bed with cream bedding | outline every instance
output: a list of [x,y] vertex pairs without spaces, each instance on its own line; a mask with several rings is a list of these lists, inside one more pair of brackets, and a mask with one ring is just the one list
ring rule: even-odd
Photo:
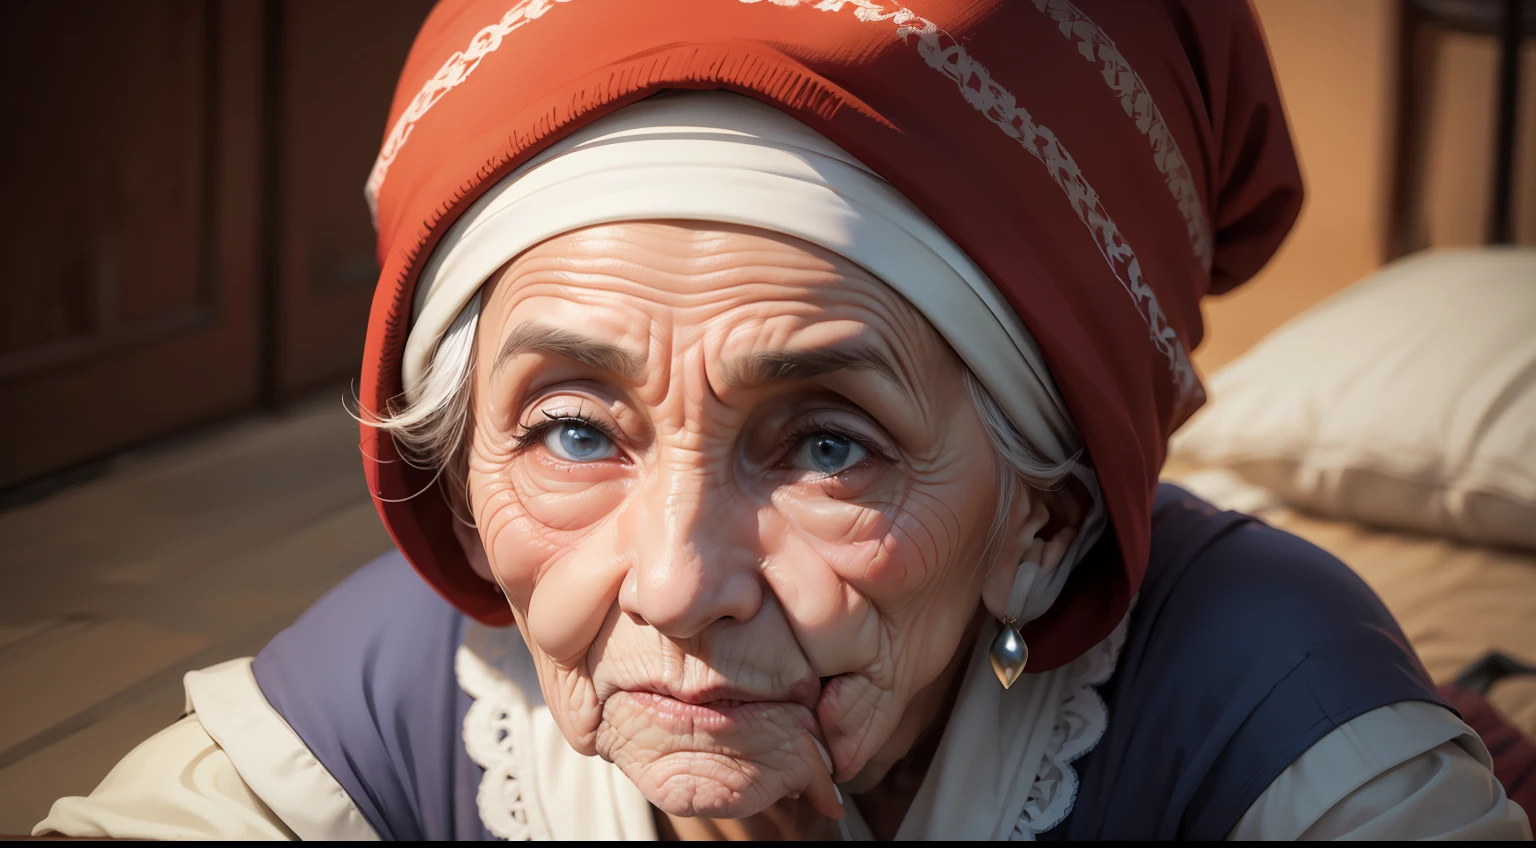
[[[1186,488],[1214,504],[1255,515],[1271,525],[1301,537],[1332,553],[1356,571],[1390,608],[1436,683],[1447,683],[1492,650],[1536,664],[1536,553],[1476,544],[1368,526],[1355,521],[1330,519],[1285,506],[1267,492],[1225,471],[1174,460],[1166,469],[1162,478]],[[1536,676],[1513,676],[1500,681],[1488,693],[1488,701],[1512,723],[1536,739]]]
[[[1437,683],[1448,683],[1492,650],[1536,667],[1536,248],[1486,248],[1418,254],[1388,266],[1277,329],[1238,359],[1207,378],[1211,402],[1175,435],[1163,476],[1222,507],[1247,512],[1330,551],[1360,574],[1392,611]],[[1496,682],[1486,698],[1508,722],[1536,740],[1536,674],[1513,674]]]

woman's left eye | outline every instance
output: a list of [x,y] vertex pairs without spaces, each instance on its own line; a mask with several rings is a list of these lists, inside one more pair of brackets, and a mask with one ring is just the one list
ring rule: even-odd
[[547,432],[543,440],[545,447],[559,458],[574,462],[590,462],[611,458],[617,455],[617,449],[612,440],[596,425],[584,421],[568,420],[556,422]]
[[807,436],[796,445],[791,456],[790,465],[795,468],[815,471],[825,475],[834,475],[857,465],[869,455],[868,450],[854,440],[834,433],[819,432]]

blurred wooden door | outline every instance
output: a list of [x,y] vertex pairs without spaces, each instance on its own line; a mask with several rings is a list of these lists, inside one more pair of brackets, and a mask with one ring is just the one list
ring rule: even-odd
[[0,113],[5,115],[0,141],[0,253],[5,259],[0,281],[0,486],[33,476],[250,404],[258,391],[258,137],[260,106],[260,8],[254,4],[208,0],[135,0],[129,4],[6,0],[0,35]]
[[375,276],[374,237],[361,191],[379,144],[398,71],[432,0],[136,0],[113,3],[6,0],[0,31],[0,111],[6,128],[0,141],[0,364],[0,489],[264,402],[277,406],[305,388],[356,376]]
[[306,388],[358,373],[371,297],[377,278],[374,235],[362,189],[379,147],[394,87],[411,43],[434,0],[283,0],[274,4],[276,114],[273,153],[275,157],[275,307],[269,391],[278,403]]

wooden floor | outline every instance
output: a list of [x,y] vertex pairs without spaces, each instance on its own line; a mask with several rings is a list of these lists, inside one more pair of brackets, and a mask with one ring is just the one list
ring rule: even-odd
[[342,407],[343,389],[332,389],[282,415],[254,417],[114,460],[107,474],[30,504],[0,510],[0,834],[26,834],[59,796],[88,793],[120,757],[146,737],[175,720],[183,709],[182,674],[231,658],[252,655],[334,583],[391,546],[367,497],[357,453],[356,426]]

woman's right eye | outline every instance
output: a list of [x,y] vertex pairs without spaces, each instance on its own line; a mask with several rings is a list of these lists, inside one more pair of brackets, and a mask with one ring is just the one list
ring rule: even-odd
[[548,429],[543,439],[544,446],[552,453],[562,459],[573,462],[592,462],[617,456],[617,447],[608,435],[592,423],[574,419],[556,420]]
[[851,438],[831,432],[818,432],[805,437],[795,446],[790,459],[791,467],[815,471],[828,476],[840,473],[857,465],[868,457],[869,451]]

